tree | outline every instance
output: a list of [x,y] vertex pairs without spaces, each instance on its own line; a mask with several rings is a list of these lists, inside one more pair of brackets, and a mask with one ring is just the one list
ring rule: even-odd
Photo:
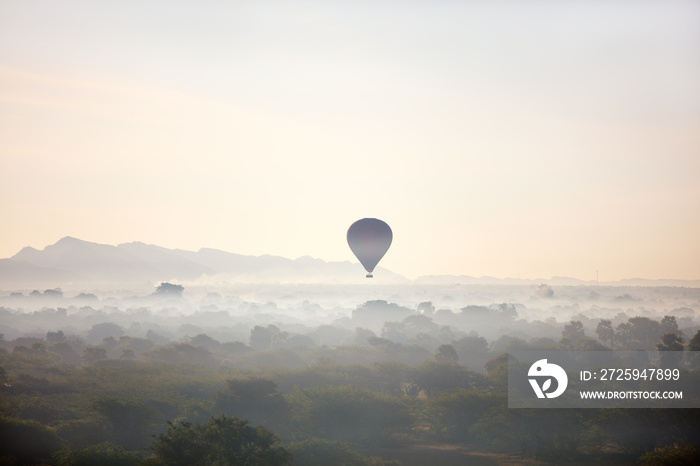
[[372,366],[372,371],[376,376],[373,386],[375,391],[392,395],[407,394],[418,395],[415,391],[415,384],[406,383],[407,375],[410,369],[404,364],[393,361],[376,362]]
[[[319,326],[314,330],[306,335],[306,336],[310,338],[319,346],[338,346],[347,341],[349,342],[352,337],[352,333],[350,330],[334,325],[323,324]],[[284,347],[289,348],[289,345],[295,343],[293,341],[289,342],[289,336],[287,332],[281,332],[275,339],[273,342],[273,347]]]
[[121,355],[119,359],[124,360],[135,360],[136,358],[136,354],[134,350],[130,348],[123,348],[122,351]]
[[99,444],[76,450],[66,450],[56,453],[54,457],[58,466],[91,466],[95,465],[106,466],[135,466],[139,464],[142,458],[140,454],[135,452],[128,452],[121,447],[108,442],[104,442]]
[[408,334],[412,336],[421,333],[434,333],[439,330],[439,326],[433,322],[432,318],[419,314],[415,315],[409,316],[403,320],[404,327]]
[[[694,336],[689,342],[688,346],[688,350],[694,352],[700,352],[700,330],[698,330]],[[692,368],[700,368],[700,353],[695,353],[690,356],[689,363]]]
[[35,357],[43,359],[52,360],[56,362],[60,361],[60,358],[57,354],[49,352],[47,345],[42,341],[33,341],[29,348],[24,347],[20,346],[16,346],[13,352],[23,352],[31,355]]
[[491,313],[494,315],[502,319],[510,320],[514,320],[518,317],[518,313],[516,309],[514,304],[502,303],[497,306],[497,308]]
[[217,364],[216,360],[208,349],[200,346],[195,346],[189,343],[177,343],[171,346],[162,347],[144,354],[148,359],[171,363],[184,363],[208,366],[213,366]]
[[585,337],[585,333],[582,322],[573,320],[566,324],[562,332],[562,336],[561,343],[564,348],[569,349],[574,349],[578,347],[578,342]]
[[508,380],[508,354],[502,354],[489,360],[484,363],[484,368],[486,372],[488,381],[497,385],[507,386]]
[[43,295],[49,297],[54,297],[58,298],[63,297],[63,293],[61,289],[59,288],[55,288],[57,289],[50,289],[44,290]]
[[435,361],[446,362],[458,362],[458,355],[454,347],[454,346],[448,344],[444,344],[439,347],[435,356]]
[[381,337],[391,341],[400,343],[405,341],[406,337],[405,330],[405,324],[398,322],[385,322],[381,330]]
[[124,329],[115,323],[109,322],[102,322],[104,323],[95,324],[88,333],[87,338],[88,342],[94,344],[101,343],[105,338],[112,337],[118,338],[124,335]]
[[145,465],[180,465],[201,466],[216,465],[273,466],[290,464],[293,455],[283,447],[278,437],[263,427],[251,427],[247,421],[224,415],[220,417],[211,417],[206,425],[194,425],[188,422],[168,423],[167,432],[157,436],[153,444],[154,457],[146,461]]
[[478,419],[483,416],[491,409],[503,404],[503,396],[499,394],[484,393],[461,388],[442,392],[428,400],[428,411],[432,424],[440,436],[453,441],[466,442],[472,440],[475,433],[473,426]]
[[615,339],[617,342],[619,347],[623,349],[627,349],[630,347],[632,338],[632,325],[628,322],[624,322],[619,324],[616,328],[615,335]]
[[241,379],[227,379],[227,390],[216,393],[213,398],[216,412],[247,419],[253,422],[265,425],[269,427],[275,425],[287,415],[287,405],[283,396],[278,392],[276,383],[271,380],[256,377]]
[[184,287],[180,285],[172,284],[166,282],[162,283],[156,288],[155,295],[166,296],[170,296],[181,297],[184,290]]
[[480,369],[489,357],[488,348],[488,343],[486,339],[475,334],[452,341],[452,345],[457,352],[459,360],[462,364],[474,369]]
[[54,332],[48,331],[46,337],[46,341],[49,343],[56,343],[63,342],[67,339],[63,331],[59,330]]
[[616,329],[615,338],[618,344],[618,349],[635,350],[650,350],[654,349],[662,334],[660,333],[661,329],[659,322],[650,319],[646,317],[637,316],[629,319],[625,322],[618,325]]
[[667,333],[662,336],[661,342],[656,345],[656,349],[659,353],[660,359],[660,364],[662,368],[673,368],[678,366],[682,358],[682,352],[684,348],[682,344],[682,338],[675,333]]
[[546,284],[539,284],[535,291],[535,296],[541,298],[549,298],[553,297],[554,293],[554,292],[551,286]]
[[276,326],[271,324],[266,327],[256,326],[251,330],[250,341],[250,347],[259,351],[266,351],[276,346],[280,346],[284,340],[286,340],[288,336],[288,332],[283,332]]
[[639,459],[641,464],[647,466],[668,466],[681,465],[700,464],[700,447],[691,444],[680,446],[668,446],[644,453]]
[[79,353],[73,347],[69,342],[65,341],[60,341],[62,342],[52,344],[49,348],[51,352],[60,355],[62,364],[68,364],[74,366],[81,366],[81,357]]
[[433,395],[441,391],[448,390],[454,388],[469,388],[475,381],[479,381],[481,376],[475,373],[469,371],[464,367],[452,362],[442,362],[427,360],[420,365],[412,369],[411,381],[415,383],[429,395]]
[[612,326],[612,321],[603,319],[597,324],[596,333],[598,337],[605,345],[606,341],[612,349],[613,343],[615,339],[615,334],[614,329]]
[[361,346],[365,346],[369,345],[369,339],[377,336],[373,331],[359,327],[355,328],[355,334],[353,342],[356,345]]
[[497,373],[503,368],[507,371],[508,358],[508,354],[502,354],[487,361],[484,365],[487,375],[491,376]]
[[578,341],[577,349],[581,351],[609,351],[610,349],[599,342],[595,339],[590,337],[585,337]]
[[107,358],[106,350],[103,348],[95,346],[86,346],[83,351],[82,358],[83,364],[89,366],[100,360],[108,359]]
[[426,315],[431,315],[436,311],[435,307],[431,301],[425,301],[427,302],[422,302],[418,305],[417,310],[419,314]]
[[660,323],[660,333],[663,335],[671,333],[679,334],[679,328],[675,316],[666,315],[662,319]]
[[92,406],[95,411],[102,415],[111,428],[114,442],[129,450],[135,450],[146,446],[146,442],[160,418],[160,414],[150,405],[132,401],[124,401],[113,398],[103,398],[95,401]]
[[414,310],[381,300],[368,301],[352,311],[352,320],[355,325],[375,330],[380,329],[384,322],[391,321],[400,321],[410,315],[415,314]]
[[690,341],[689,340],[688,349],[690,351],[700,351],[700,331],[699,329]]
[[395,343],[385,338],[377,337],[371,337],[367,340],[370,346],[379,350],[386,353],[396,353],[401,346],[399,343]]
[[653,350],[661,335],[659,322],[653,320],[646,317],[641,317],[637,316],[629,319],[628,321],[631,325],[631,347],[628,349],[637,350]]
[[311,435],[332,440],[355,442],[371,445],[376,445],[384,440],[390,440],[394,434],[403,434],[412,428],[412,418],[406,404],[397,397],[385,395],[351,386],[334,386],[326,385],[301,390],[290,396],[290,404],[292,412],[296,412],[300,423],[299,428],[309,431]]
[[51,456],[63,447],[63,442],[52,429],[35,421],[12,418],[0,413],[0,464],[16,465],[31,464],[50,464]]
[[210,350],[217,350],[221,343],[214,339],[203,333],[191,338],[190,344],[197,346],[201,346]]

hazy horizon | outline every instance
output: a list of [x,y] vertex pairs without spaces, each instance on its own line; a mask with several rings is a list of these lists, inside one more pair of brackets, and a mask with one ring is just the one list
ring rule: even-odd
[[[27,263],[36,265],[37,258],[39,267],[46,267],[43,263],[46,259],[52,262],[50,267],[60,271],[65,264],[67,273],[74,273],[75,260],[88,264],[94,260],[105,260],[107,257],[93,256],[86,251],[77,255],[75,250],[68,252],[65,247],[73,248],[74,243],[122,248],[137,244],[150,249],[150,253],[145,250],[128,250],[128,254],[135,254],[138,259],[150,261],[152,252],[166,250],[171,253],[186,253],[198,254],[204,251],[215,252],[254,259],[275,258],[295,262],[307,259],[330,265],[335,264],[352,264],[352,268],[342,270],[346,280],[351,277],[355,277],[348,284],[371,284],[378,281],[381,285],[403,283],[403,279],[410,280],[406,284],[417,281],[424,284],[431,283],[444,285],[451,282],[445,280],[451,277],[458,279],[472,279],[465,282],[456,281],[451,283],[496,284],[534,284],[544,282],[560,285],[567,283],[572,285],[583,286],[591,284],[598,285],[627,286],[655,286],[654,282],[665,283],[657,286],[686,286],[693,287],[700,286],[700,280],[691,280],[668,277],[649,279],[645,277],[625,277],[615,280],[600,280],[599,275],[591,279],[558,275],[531,277],[517,277],[458,274],[427,274],[416,277],[407,277],[380,265],[373,280],[365,280],[362,265],[355,258],[338,261],[307,255],[296,257],[288,257],[268,254],[258,255],[248,255],[204,246],[191,250],[165,247],[155,244],[147,244],[141,241],[133,241],[117,244],[104,244],[70,236],[66,236],[51,244],[42,247],[26,246],[9,257],[0,259],[12,259],[23,262],[28,260],[23,255],[29,249],[41,253],[48,252],[52,246],[62,245],[62,252],[52,251],[50,256],[43,259],[36,256]],[[239,272],[235,273],[213,270],[201,273],[199,277],[191,276],[195,272],[188,271],[185,276],[175,276],[161,275],[156,281],[170,280],[190,286],[210,286],[215,283],[222,287],[222,277],[227,277],[231,285],[239,282],[251,284],[260,279],[260,284],[270,283],[280,279],[282,275],[260,275],[262,264],[255,265],[251,263],[247,265],[238,264]],[[289,270],[284,273],[284,283],[322,283],[324,278],[308,276],[308,270],[294,278],[293,271]],[[50,278],[37,278],[33,286],[52,286]],[[73,277],[66,282],[75,285],[90,283],[83,278]],[[339,274],[328,283],[341,284],[337,280],[341,278]],[[21,283],[29,286],[32,280],[27,276]],[[112,279],[117,286],[126,277]],[[97,282],[104,282],[107,277],[95,277]],[[58,289],[62,288],[61,282],[56,282],[52,285]],[[6,283],[6,291],[12,289],[12,284]],[[334,273],[329,269],[325,273]],[[335,269],[335,274],[342,271]],[[122,285],[129,286],[125,281]],[[165,260],[162,256],[158,260]],[[14,256],[20,256],[17,260]],[[246,271],[246,267],[251,267]],[[330,278],[326,276],[326,281]]]
[[172,249],[212,248],[244,255],[310,256],[328,261],[356,261],[345,240],[346,229],[357,219],[376,216],[391,225],[395,239],[379,266],[411,279],[428,274],[531,278],[561,276],[601,282],[631,278],[700,280],[700,3],[690,1],[648,2],[389,2],[250,2],[212,3],[127,1],[114,4],[3,1],[0,5],[0,211],[5,227],[0,234],[0,257],[11,257],[27,245],[40,250],[66,236],[112,245],[138,241]]

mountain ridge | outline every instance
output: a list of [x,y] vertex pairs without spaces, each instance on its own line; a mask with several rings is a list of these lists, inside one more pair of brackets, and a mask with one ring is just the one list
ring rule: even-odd
[[[91,242],[67,236],[41,250],[27,246],[10,258],[0,259],[0,287],[28,285],[53,287],[71,284],[150,283],[178,280],[190,281],[205,277],[220,276],[230,282],[291,283],[326,282],[331,283],[366,283],[362,265],[348,261],[327,261],[306,255],[293,259],[272,255],[245,255],[204,247],[196,251],[166,248],[156,245],[135,241],[114,246]],[[467,275],[429,275],[410,280],[387,269],[378,268],[373,281],[383,283],[411,283],[419,285],[518,285],[529,286],[543,283],[559,286],[593,286],[598,284],[594,279],[588,281],[567,277],[524,279],[517,278],[475,277]],[[661,286],[700,287],[700,280],[650,279],[634,278],[599,284],[607,286]]]
[[[201,248],[197,251],[170,249],[137,241],[119,244],[115,246],[90,242],[67,236],[41,250],[27,246],[12,257],[0,260],[0,281],[2,285],[58,286],[72,284],[100,284],[111,283],[130,284],[134,283],[193,280],[209,276],[224,276],[232,282],[305,282],[328,281],[333,283],[357,282],[365,279],[362,266],[348,261],[330,262],[308,256],[293,259],[272,255],[255,256],[238,254],[211,248]],[[407,279],[386,269],[378,268],[380,282],[406,282]]]

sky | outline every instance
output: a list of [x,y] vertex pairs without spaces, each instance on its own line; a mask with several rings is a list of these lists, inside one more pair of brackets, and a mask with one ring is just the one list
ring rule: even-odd
[[205,247],[252,255],[310,256],[332,261],[355,260],[345,241],[346,229],[358,218],[377,217],[391,225],[395,240],[380,265],[409,278],[442,274],[530,278],[565,276],[600,281],[630,278],[700,279],[700,1],[395,1],[72,1],[0,0],[0,257],[10,257],[27,245],[41,249],[67,235],[108,245],[136,241],[189,250]]

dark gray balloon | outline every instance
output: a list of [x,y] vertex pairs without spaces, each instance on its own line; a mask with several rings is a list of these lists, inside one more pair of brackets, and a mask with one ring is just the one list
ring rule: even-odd
[[353,223],[349,228],[347,232],[347,240],[350,248],[368,273],[366,278],[372,278],[372,272],[378,263],[388,250],[391,244],[393,237],[392,231],[388,224],[381,220],[374,218],[364,218]]

